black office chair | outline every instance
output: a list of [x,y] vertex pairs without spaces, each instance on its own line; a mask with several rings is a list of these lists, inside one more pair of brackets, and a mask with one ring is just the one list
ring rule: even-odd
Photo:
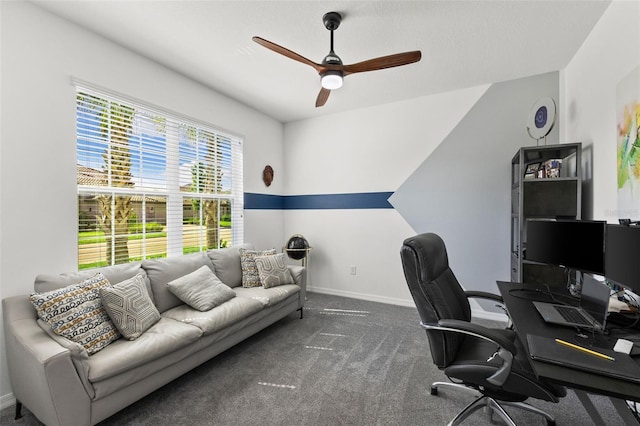
[[566,390],[562,387],[538,380],[532,370],[526,353],[514,331],[510,329],[494,329],[471,323],[471,312],[468,297],[479,297],[501,302],[500,296],[484,292],[464,291],[449,266],[446,248],[442,239],[437,234],[425,233],[406,239],[400,251],[405,277],[419,314],[422,327],[426,329],[432,358],[435,365],[444,372],[451,382],[434,382],[431,386],[431,395],[437,395],[438,387],[449,386],[473,391],[480,395],[448,424],[456,426],[478,409],[487,406],[508,424],[516,425],[501,405],[518,407],[544,416],[548,425],[555,425],[555,420],[550,414],[523,402],[530,397],[555,402],[566,395]]

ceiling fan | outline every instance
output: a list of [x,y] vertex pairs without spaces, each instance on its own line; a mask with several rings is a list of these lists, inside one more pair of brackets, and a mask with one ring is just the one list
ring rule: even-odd
[[343,82],[343,78],[351,74],[395,67],[417,62],[421,59],[421,51],[412,51],[380,57],[348,65],[343,65],[342,61],[334,51],[333,34],[340,24],[343,16],[337,12],[328,12],[323,17],[324,26],[331,34],[329,54],[323,59],[322,63],[316,63],[290,50],[257,36],[251,38],[257,43],[275,52],[314,68],[320,74],[322,87],[316,99],[316,108],[325,105],[331,91],[340,88]]

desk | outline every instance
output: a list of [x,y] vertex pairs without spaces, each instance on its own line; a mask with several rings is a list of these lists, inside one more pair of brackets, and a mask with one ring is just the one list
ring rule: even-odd
[[[640,384],[615,378],[598,375],[570,368],[534,360],[529,360],[537,376],[549,381],[563,385],[574,390],[592,418],[597,425],[606,425],[587,396],[587,392],[608,396],[620,415],[627,424],[639,424],[626,405],[625,400],[640,401]],[[526,335],[530,334],[558,338],[569,341],[573,339],[576,332],[573,328],[548,324],[542,319],[528,297],[539,291],[539,287],[509,282],[498,282],[498,287],[510,316],[517,334],[528,352]],[[601,336],[602,344],[609,344],[611,349],[616,341],[605,336]],[[540,300],[545,296],[540,293]]]

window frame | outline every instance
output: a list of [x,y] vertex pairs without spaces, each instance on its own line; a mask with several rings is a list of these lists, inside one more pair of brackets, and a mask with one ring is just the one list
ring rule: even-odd
[[[116,239],[127,236],[127,247],[131,238],[129,221],[133,208],[128,211],[126,232],[121,229],[116,233],[116,214],[113,210],[118,196],[119,202],[126,203],[125,196],[134,201],[141,216],[141,233],[135,237],[141,240],[141,259],[158,256],[146,252],[151,237],[147,236],[147,204],[152,200],[166,200],[164,223],[166,230],[166,249],[162,257],[171,257],[185,254],[183,242],[188,232],[195,232],[198,241],[197,251],[242,244],[244,236],[243,139],[209,124],[149,104],[73,78],[76,91],[76,149],[78,173],[77,183],[78,207],[78,269],[94,268],[96,264],[81,263],[82,253],[81,237],[83,210],[82,202],[88,197],[110,197],[111,207],[110,219],[111,235],[105,235],[105,249],[111,256],[104,255],[98,266],[126,263],[115,254]],[[94,143],[102,142],[102,160],[97,160],[96,147],[82,147],[91,144],[88,134],[83,132],[81,122],[88,116],[82,116],[81,96],[92,96],[111,103],[102,124],[107,123],[106,129],[95,130]],[[119,119],[129,126],[124,150],[128,150],[129,176],[117,180],[114,176],[109,150],[115,151],[117,139],[108,132],[113,123],[120,124]],[[164,171],[164,179],[144,184],[144,161]],[[195,227],[185,232],[185,205],[186,201],[199,208]],[[222,239],[220,223],[224,206],[231,219],[230,241]],[[113,110],[115,104],[133,109],[132,119],[121,119]],[[154,149],[144,149],[145,144],[160,143],[154,155],[162,160],[156,165],[146,156]],[[151,127],[156,119],[156,140],[145,141],[144,126]],[[206,187],[199,184],[199,177],[204,169],[213,175],[213,182]],[[132,173],[132,150],[139,156],[138,175]],[[95,211],[94,231],[100,231],[98,215],[105,217],[102,211]],[[81,182],[81,167],[86,175],[101,178]],[[206,205],[210,207],[208,221],[203,220],[203,211]],[[99,119],[97,112],[92,116],[94,128]],[[188,188],[184,180],[192,176],[193,181]],[[128,254],[128,262],[139,260]],[[184,170],[192,162],[190,174]],[[132,147],[134,138],[139,146]],[[101,231],[107,230],[109,225],[105,224]],[[210,232],[209,243],[205,235]],[[215,226],[207,226],[212,220]],[[101,166],[99,170],[91,165]]]

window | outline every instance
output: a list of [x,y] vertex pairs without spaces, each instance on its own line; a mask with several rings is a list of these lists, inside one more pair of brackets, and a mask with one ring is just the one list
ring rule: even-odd
[[178,255],[240,244],[243,238],[242,139],[165,111],[77,84],[76,137],[77,141],[78,237],[78,263],[80,269],[124,263],[137,260]]

